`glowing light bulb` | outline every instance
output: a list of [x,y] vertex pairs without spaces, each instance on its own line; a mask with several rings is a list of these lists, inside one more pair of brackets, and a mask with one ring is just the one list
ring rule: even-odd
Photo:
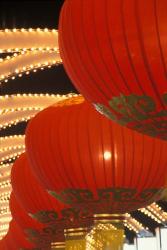
[[106,151],[104,153],[104,159],[107,160],[111,159],[111,153],[112,152]]

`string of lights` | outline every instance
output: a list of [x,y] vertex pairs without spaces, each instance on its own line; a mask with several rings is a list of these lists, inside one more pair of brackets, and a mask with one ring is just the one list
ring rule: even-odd
[[126,217],[126,222],[125,220],[124,224],[130,231],[134,231],[137,235],[140,231],[146,230],[145,231],[149,230],[146,226],[145,228],[143,224],[138,221],[129,214],[127,212]]
[[164,224],[167,220],[167,213],[165,213],[159,205],[155,203],[152,203],[151,205],[145,208],[139,209],[139,211],[152,219],[156,222],[160,224]]
[[57,65],[61,64],[60,54],[56,51],[31,51],[29,52],[25,52],[20,54],[16,54],[12,57],[8,57],[8,58],[0,62],[0,83],[6,83],[10,80],[15,80],[17,76],[18,77],[22,77],[24,75],[29,75],[31,71],[32,72],[36,73],[38,69],[43,70],[46,68],[50,68]]
[[6,112],[12,112],[16,110],[18,111],[23,109],[25,108],[44,107],[48,106],[54,103],[55,102],[60,101],[66,98],[72,97],[73,96],[77,96],[76,94],[58,95],[60,94],[53,95],[55,94],[17,94],[15,95],[8,95],[0,96],[0,114],[2,114]]
[[9,223],[11,221],[12,217],[10,212],[6,212],[8,213],[1,214],[0,217],[0,238],[2,238],[6,233],[8,229]]
[[0,129],[4,129],[13,125],[15,125],[20,122],[25,122],[32,118],[37,113],[42,110],[48,106],[53,104],[57,102],[77,94],[59,95],[50,95],[48,94],[44,95],[38,94],[40,95],[34,95],[28,94],[30,95],[22,95],[8,96],[0,97],[0,105],[2,102],[2,108],[0,111]]
[[0,53],[8,53],[19,52],[27,50],[29,50],[32,48],[36,49],[40,48],[44,49],[48,47],[53,48],[58,47],[58,34],[57,30],[53,29],[51,30],[47,28],[43,29],[38,28],[36,29],[28,28],[30,29],[25,29],[23,28],[19,29],[13,28],[15,29],[8,29],[0,30]]
[[21,150],[20,150],[16,153],[11,153],[7,155],[6,156],[1,158],[0,166],[2,164],[3,166],[4,161],[7,161],[8,159],[9,162],[13,160],[12,159],[14,160],[20,155],[26,151],[23,149]]
[[14,147],[16,145],[20,145],[24,144],[25,135],[10,135],[12,136],[8,136],[0,137],[0,153],[2,149],[8,147]]
[[25,150],[25,145],[20,145],[18,146],[10,147],[10,149],[6,148],[5,147],[6,151],[0,152],[0,161],[2,161],[2,162],[6,160],[10,157],[14,155],[16,155],[20,153],[20,152],[24,152]]

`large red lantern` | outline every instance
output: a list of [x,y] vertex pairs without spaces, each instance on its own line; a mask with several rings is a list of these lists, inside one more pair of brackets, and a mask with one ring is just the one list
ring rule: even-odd
[[160,194],[164,188],[166,181],[167,157],[166,159],[167,142],[140,134],[112,122],[100,114],[86,101],[81,97],[74,97],[50,107],[37,114],[31,121],[28,126],[26,133],[26,148],[33,171],[50,193],[60,200],[70,205],[84,208],[90,210],[94,213],[123,213],[134,210],[147,205],[160,198]]
[[151,0],[128,0],[124,1],[120,0],[66,0],[62,9],[59,24],[59,44],[61,56],[66,70],[73,83],[83,95],[95,105],[96,109],[111,119],[123,125],[148,135],[161,138],[167,140],[167,61],[166,63],[167,53],[166,44],[167,34],[166,26],[167,20],[166,10],[167,8],[167,0],[161,0],[157,1]]
[[[51,194],[61,201],[75,207],[84,209],[94,215],[95,219],[95,226],[92,232],[95,243],[95,249],[112,249],[122,249],[123,239],[123,213],[134,210],[147,205],[156,200],[160,199],[160,195],[163,190],[166,183],[166,177],[167,160],[166,156],[167,142],[140,134],[114,123],[97,112],[90,103],[86,102],[82,97],[74,97],[50,107],[37,114],[31,121],[28,126],[26,133],[26,147],[32,169],[36,175]],[[96,242],[97,238],[101,242]],[[100,243],[102,248],[98,248]]]

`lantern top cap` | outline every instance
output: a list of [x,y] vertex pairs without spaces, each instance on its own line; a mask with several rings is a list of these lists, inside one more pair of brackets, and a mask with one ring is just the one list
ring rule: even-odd
[[59,107],[68,106],[75,105],[83,103],[85,99],[84,98],[83,96],[79,95],[77,96],[73,96],[69,98],[56,103],[57,104],[52,105],[55,107]]

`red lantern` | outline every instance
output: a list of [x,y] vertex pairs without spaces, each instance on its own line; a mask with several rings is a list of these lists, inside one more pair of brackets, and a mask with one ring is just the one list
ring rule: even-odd
[[[86,214],[81,212],[82,210],[71,208],[68,207],[56,200],[44,190],[35,177],[32,173],[32,171],[26,157],[26,154],[22,154],[15,162],[12,168],[11,174],[11,178],[12,186],[14,194],[18,201],[26,211],[29,214],[40,222],[46,227],[39,231],[41,232],[36,232],[29,230],[29,237],[33,238],[34,237],[42,239],[42,238],[48,241],[62,241],[64,238],[64,228],[74,228],[87,225],[91,223],[91,219],[85,219]],[[21,209],[17,208],[11,207],[13,212],[14,217],[16,216],[19,221],[19,211]],[[25,221],[25,213],[23,218],[21,218],[22,222],[19,223],[24,223],[24,227],[29,222]],[[16,209],[18,210],[16,215]],[[23,215],[23,212],[20,214]]]
[[11,181],[14,194],[17,199],[26,212],[41,223],[48,224],[54,221],[58,218],[59,211],[64,207],[64,205],[58,202],[43,189],[38,182],[38,181],[32,173],[26,158],[26,154],[22,154],[19,158],[13,165],[11,173]]
[[77,207],[81,207],[90,210],[94,213],[123,213],[134,210],[147,205],[160,198],[160,194],[164,188],[166,180],[167,157],[166,159],[167,142],[152,138],[135,132],[112,122],[100,114],[87,102],[81,97],[73,97],[73,98],[63,101],[58,105],[52,106],[39,113],[31,121],[28,126],[26,133],[26,148],[33,171],[50,193],[63,202]]
[[38,245],[38,247],[42,246],[46,248],[48,248],[48,245],[50,245],[50,241],[43,237],[43,239],[41,236],[42,230],[45,229],[44,225],[35,220],[29,216],[28,215],[25,211],[20,205],[17,200],[13,192],[12,191],[10,198],[10,210],[13,218],[23,231],[26,237],[33,243]]
[[128,0],[124,1],[120,0],[69,0],[64,3],[61,13],[59,25],[59,44],[61,56],[66,70],[73,83],[83,95],[95,105],[96,109],[118,123],[148,135],[161,138],[167,140],[167,61],[166,63],[167,53],[166,45],[167,33],[166,29],[167,17],[166,13],[167,5],[167,0],[162,0],[156,1],[150,0],[146,1],[142,0]]
[[13,192],[12,192],[10,196],[10,201],[9,206],[10,204],[10,209],[12,216],[20,227],[24,230],[30,228],[36,229],[37,230],[41,230],[43,228],[43,224],[40,223],[32,218],[33,217],[28,216],[28,215],[24,209],[24,208],[21,207],[16,198]]

